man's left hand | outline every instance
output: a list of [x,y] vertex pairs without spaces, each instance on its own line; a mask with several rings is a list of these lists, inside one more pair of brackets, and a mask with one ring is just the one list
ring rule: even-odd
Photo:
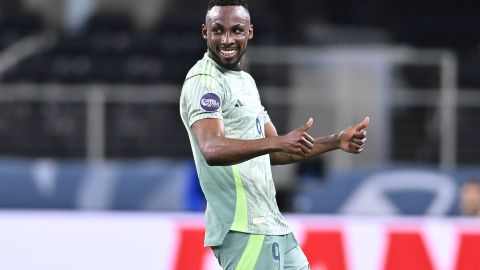
[[362,152],[364,148],[366,141],[366,136],[367,132],[366,129],[369,123],[369,117],[365,117],[365,119],[360,123],[356,125],[350,127],[342,131],[339,135],[339,148],[344,151],[350,153],[358,154]]

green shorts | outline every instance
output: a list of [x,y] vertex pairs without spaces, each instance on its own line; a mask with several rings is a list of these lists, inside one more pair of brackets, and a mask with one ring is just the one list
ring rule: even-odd
[[301,249],[292,233],[285,235],[277,236],[249,234],[239,232],[231,231],[227,234],[221,246],[211,247],[219,263],[224,270],[297,270],[310,269],[309,264],[306,257]]

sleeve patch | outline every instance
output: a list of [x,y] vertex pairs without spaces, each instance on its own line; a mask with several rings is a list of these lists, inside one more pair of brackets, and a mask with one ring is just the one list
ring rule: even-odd
[[200,102],[201,107],[206,111],[212,112],[216,111],[220,108],[221,104],[220,99],[218,95],[214,93],[207,93],[201,97]]

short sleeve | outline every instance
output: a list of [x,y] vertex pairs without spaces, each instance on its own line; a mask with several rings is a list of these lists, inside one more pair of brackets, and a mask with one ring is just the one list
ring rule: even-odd
[[185,82],[183,91],[185,92],[183,101],[183,105],[188,117],[188,125],[190,126],[195,122],[202,119],[210,118],[223,119],[222,106],[225,100],[225,91],[218,81],[208,75],[199,75],[189,79]]
[[268,112],[264,109],[261,115],[263,120],[263,124],[265,125],[267,123],[271,121],[270,116],[269,118]]

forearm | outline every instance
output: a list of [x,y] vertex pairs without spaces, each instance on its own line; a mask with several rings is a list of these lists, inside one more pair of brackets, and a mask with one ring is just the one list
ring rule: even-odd
[[208,164],[212,166],[221,166],[237,164],[259,156],[272,153],[280,150],[275,147],[274,138],[266,138],[251,140],[244,140],[228,138],[218,138],[215,140],[210,140],[209,143],[205,144],[201,151]]
[[282,152],[276,152],[270,153],[270,160],[272,165],[281,165],[294,163],[303,160],[308,159],[339,148],[339,134],[333,134],[331,135],[315,138],[314,147],[308,156],[302,155],[290,154]]
[[305,132],[311,128],[313,120],[310,118],[306,125],[296,129],[283,136],[278,136],[273,125],[270,121],[265,126],[265,138],[249,140],[235,139],[229,138],[225,136],[223,121],[216,119],[203,119],[196,122],[191,126],[197,143],[203,156],[208,164],[212,166],[219,166],[236,164],[259,156],[276,152],[280,152],[305,155],[309,154],[314,146],[314,139]]
[[314,149],[313,147],[311,154],[308,156],[313,157],[334,150],[338,149],[340,141],[339,140],[339,135],[337,134],[333,134],[331,135],[325,136],[317,138],[315,138]]

